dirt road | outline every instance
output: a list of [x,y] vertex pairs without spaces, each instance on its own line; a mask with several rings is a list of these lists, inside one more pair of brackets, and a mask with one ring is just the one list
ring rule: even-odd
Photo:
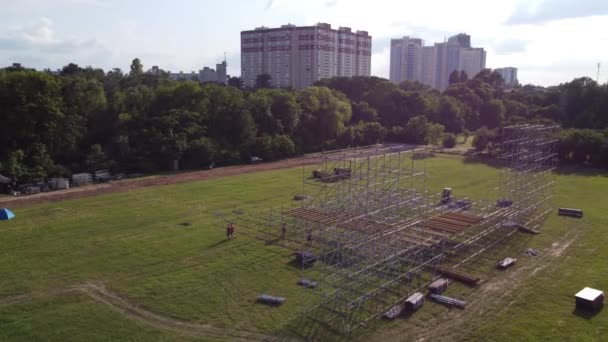
[[144,187],[173,184],[197,181],[262,171],[281,169],[300,166],[317,164],[321,162],[321,157],[317,156],[305,156],[274,162],[270,162],[251,165],[245,165],[231,166],[207,170],[195,171],[163,176],[146,177],[141,179],[134,179],[86,186],[65,190],[37,194],[33,195],[13,197],[4,197],[0,198],[0,207],[20,207],[52,201],[62,201],[62,200],[95,196],[101,194],[130,191],[131,190]]

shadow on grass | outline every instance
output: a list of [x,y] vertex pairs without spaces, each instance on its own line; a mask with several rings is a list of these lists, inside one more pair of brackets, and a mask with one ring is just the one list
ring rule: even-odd
[[270,307],[274,307],[275,308],[280,306],[284,303],[272,302],[271,302],[260,300],[256,300],[255,303],[258,304]]
[[287,265],[299,269],[306,269],[310,268],[314,266],[314,264],[309,262],[302,265],[303,264],[299,263],[294,257],[294,259],[288,262]]
[[570,175],[591,176],[599,176],[608,177],[608,170],[600,169],[587,166],[578,166],[569,164],[571,165],[561,165],[556,169],[555,174],[560,175]]
[[270,341],[332,341],[341,342],[352,341],[353,339],[342,332],[336,327],[330,324],[325,323],[321,317],[312,317],[301,314],[289,321],[273,334],[274,338],[271,338]]
[[281,238],[274,238],[276,239],[266,240],[265,245],[266,246],[276,244],[281,241]]
[[[576,165],[560,163],[554,172],[557,175],[569,175],[592,176],[599,176],[608,177],[608,170],[595,168],[585,165]],[[506,166],[505,162],[495,157],[490,157],[486,155],[470,155],[463,159],[464,163],[473,164],[482,164],[496,168],[501,168]]]
[[575,308],[572,313],[572,314],[585,319],[590,319],[592,318],[602,311],[602,308],[597,309],[593,310],[587,309]]
[[213,248],[224,244],[232,240],[230,239],[224,239],[222,240],[221,240],[209,246],[208,248]]
[[490,157],[486,155],[468,155],[470,156],[465,156],[464,160],[463,158],[464,163],[471,164],[483,164],[491,167],[498,168],[504,167],[506,164],[505,162],[499,159],[494,157]]

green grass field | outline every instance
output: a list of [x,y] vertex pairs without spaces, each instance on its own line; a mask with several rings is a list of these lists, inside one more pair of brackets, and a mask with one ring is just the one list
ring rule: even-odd
[[[225,241],[224,226],[213,213],[239,208],[252,211],[261,207],[287,204],[295,193],[301,193],[302,168],[242,175],[192,183],[147,188],[84,199],[44,204],[15,210],[16,220],[0,222],[0,341],[44,340],[167,340],[202,339],[181,332],[152,327],[130,318],[83,294],[61,291],[79,284],[100,283],[126,300],[159,315],[226,330],[226,336],[211,335],[209,340],[231,340],[230,330],[270,333],[279,328],[280,324],[316,300],[294,284],[303,272],[291,266],[290,252],[275,246],[268,246],[242,235],[231,241]],[[565,219],[552,215],[541,235],[517,235],[506,247],[466,268],[484,277],[485,284],[478,289],[455,285],[447,293],[471,300],[471,308],[461,311],[428,303],[412,317],[382,324],[382,330],[368,329],[363,339],[405,340],[417,337],[433,339],[520,340],[599,340],[608,329],[608,317],[604,311],[590,318],[574,313],[573,294],[585,286],[608,290],[605,262],[608,258],[608,207],[603,200],[608,189],[608,173],[558,173],[556,206],[580,207],[586,211],[584,220]],[[494,199],[491,190],[496,186],[498,170],[481,163],[464,161],[460,156],[441,156],[427,160],[427,187],[437,193],[445,186],[453,187],[457,196]],[[288,298],[286,304],[276,308],[253,303],[259,293],[274,293]],[[492,269],[495,258],[513,254],[521,260],[515,268],[501,273]],[[544,257],[531,260],[520,254],[527,245],[540,249]],[[446,329],[437,329],[444,322]]]

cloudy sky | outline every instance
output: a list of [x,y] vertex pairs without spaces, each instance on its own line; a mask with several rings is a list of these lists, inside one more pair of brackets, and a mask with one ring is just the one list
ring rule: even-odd
[[146,69],[154,64],[171,71],[191,71],[214,65],[227,55],[230,75],[240,75],[240,31],[263,25],[273,27],[288,23],[306,25],[322,22],[368,31],[373,37],[372,75],[388,77],[390,39],[408,35],[424,39],[427,45],[459,32],[466,32],[472,36],[472,45],[487,49],[487,67],[515,66],[519,68],[519,82],[546,85],[556,84],[581,76],[596,78],[598,61],[602,66],[600,83],[608,82],[608,0],[511,0],[492,1],[378,0],[213,0],[0,0],[0,67],[19,61],[28,67],[57,69],[72,61],[82,66],[91,65],[107,69],[118,67],[127,70],[133,58],[140,57]]

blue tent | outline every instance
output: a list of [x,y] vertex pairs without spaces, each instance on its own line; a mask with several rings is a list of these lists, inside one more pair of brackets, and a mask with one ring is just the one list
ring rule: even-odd
[[7,208],[3,208],[1,209],[0,210],[0,220],[9,220],[15,217],[14,213]]

